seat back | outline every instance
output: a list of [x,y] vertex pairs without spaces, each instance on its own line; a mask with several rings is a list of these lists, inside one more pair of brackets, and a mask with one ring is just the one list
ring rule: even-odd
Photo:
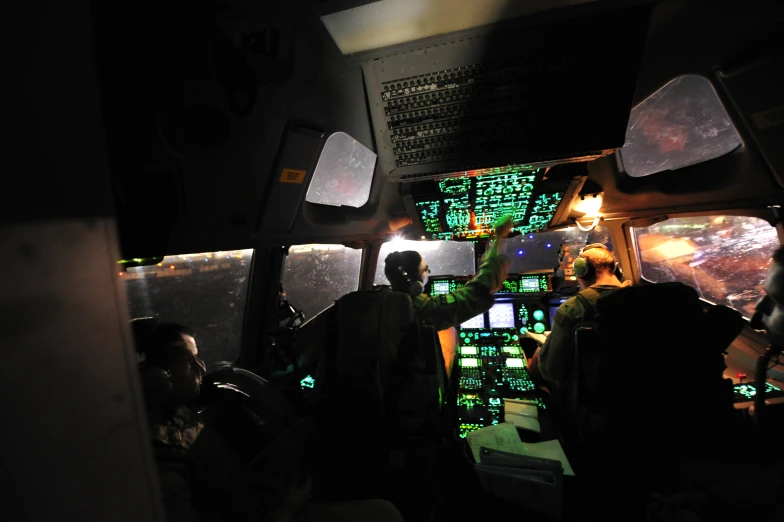
[[352,292],[338,300],[328,320],[324,352],[316,380],[319,409],[328,417],[339,418],[351,423],[357,422],[364,427],[383,425],[386,431],[410,433],[438,413],[438,400],[446,388],[445,370],[436,333],[432,328],[420,326],[416,320],[411,297],[403,293],[384,290]]
[[584,440],[601,441],[628,448],[655,443],[655,448],[665,453],[675,431],[679,434],[678,446],[683,449],[691,446],[686,439],[692,437],[695,444],[706,428],[708,417],[732,410],[732,383],[723,378],[724,365],[723,351],[742,328],[743,320],[737,312],[723,307],[714,307],[706,314],[695,290],[679,282],[625,288],[603,295],[597,300],[593,320],[575,330],[575,390],[572,396],[572,412],[578,423],[579,436]]

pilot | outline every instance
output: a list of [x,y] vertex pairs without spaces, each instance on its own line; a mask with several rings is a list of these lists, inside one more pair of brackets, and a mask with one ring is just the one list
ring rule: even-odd
[[508,216],[498,221],[495,226],[495,241],[483,257],[477,275],[464,286],[450,293],[431,297],[423,292],[427,282],[430,270],[426,262],[417,251],[392,252],[385,260],[385,274],[393,290],[407,293],[412,296],[415,314],[420,321],[430,324],[438,330],[445,330],[458,325],[490,309],[493,304],[493,296],[503,285],[511,260],[506,256],[498,251],[499,243],[508,236],[512,226],[512,218]]
[[621,282],[614,257],[607,247],[599,242],[583,247],[573,264],[574,272],[581,290],[578,294],[562,304],[555,314],[550,334],[541,348],[534,353],[529,369],[532,376],[546,382],[556,402],[560,400],[563,393],[563,387],[571,373],[574,357],[573,338],[575,327],[586,320],[588,307],[594,307],[597,300],[602,294],[631,284],[631,281]]
[[[157,318],[143,318],[132,321],[131,326],[135,341],[155,459],[160,481],[163,504],[168,522],[197,522],[203,519],[222,519],[279,522],[315,522],[377,520],[388,522],[401,522],[402,518],[393,504],[382,500],[328,503],[310,502],[311,479],[298,469],[257,470],[243,460],[243,452],[220,434],[187,404],[198,398],[206,367],[198,356],[198,349],[192,331],[179,324],[162,322]],[[261,457],[266,440],[257,429],[246,438],[257,436],[256,450]],[[265,490],[266,485],[274,482],[280,493]],[[299,475],[299,480],[286,481],[292,475]],[[249,424],[242,429],[254,430],[255,426]]]

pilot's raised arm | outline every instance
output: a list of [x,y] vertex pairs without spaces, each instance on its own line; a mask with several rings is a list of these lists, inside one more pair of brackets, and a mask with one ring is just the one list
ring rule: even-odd
[[496,239],[491,247],[482,258],[477,275],[464,286],[450,293],[432,297],[423,293],[430,271],[425,261],[419,253],[414,251],[393,252],[385,259],[385,274],[390,282],[393,290],[405,292],[412,296],[415,314],[419,320],[432,325],[438,330],[454,327],[490,309],[493,304],[493,295],[502,287],[511,260],[498,251],[499,243],[508,236],[512,225],[511,217],[502,219],[496,226]]

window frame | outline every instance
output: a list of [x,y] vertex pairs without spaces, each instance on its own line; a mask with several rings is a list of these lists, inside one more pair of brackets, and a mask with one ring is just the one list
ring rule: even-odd
[[644,180],[659,179],[677,172],[687,171],[705,165],[711,165],[719,161],[725,161],[729,158],[747,152],[746,139],[744,135],[745,129],[735,112],[733,104],[724,91],[723,85],[712,77],[698,72],[687,72],[670,78],[649,94],[642,100],[631,108],[630,113],[639,107],[655,94],[675,80],[684,76],[697,76],[707,81],[712,88],[722,108],[740,139],[740,144],[728,152],[717,157],[675,169],[667,169],[643,176],[633,176],[629,174],[623,159],[622,151],[623,147],[618,148],[615,153],[618,169],[626,181],[632,181],[636,183],[644,183]]
[[[772,208],[742,208],[740,209],[718,209],[693,212],[684,212],[654,216],[647,218],[630,219],[622,225],[624,238],[632,249],[630,258],[633,275],[632,280],[634,284],[652,285],[660,284],[647,279],[642,276],[639,246],[633,228],[642,228],[665,222],[671,219],[678,218],[713,216],[739,216],[759,218],[765,221],[776,230],[780,246],[784,244],[784,227],[777,223],[777,219]],[[713,306],[717,304],[700,297],[701,301],[707,305]]]

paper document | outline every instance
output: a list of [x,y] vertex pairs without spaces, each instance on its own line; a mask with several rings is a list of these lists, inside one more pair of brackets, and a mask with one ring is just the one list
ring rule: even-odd
[[504,419],[506,423],[510,423],[518,428],[537,433],[541,433],[541,429],[539,421],[537,419],[522,415],[513,413],[505,413]]
[[480,462],[480,448],[483,446],[489,448],[522,455],[526,454],[516,428],[513,424],[504,422],[493,426],[490,426],[468,433],[467,438],[476,462]]
[[467,438],[476,462],[481,462],[480,455],[480,450],[482,446],[493,449],[526,456],[556,460],[561,462],[565,475],[574,476],[574,473],[558,440],[535,443],[523,443],[520,439],[514,424],[507,422],[479,429],[468,434]]
[[533,419],[538,419],[538,407],[535,402],[511,399],[504,399],[505,414],[514,414],[529,417]]

